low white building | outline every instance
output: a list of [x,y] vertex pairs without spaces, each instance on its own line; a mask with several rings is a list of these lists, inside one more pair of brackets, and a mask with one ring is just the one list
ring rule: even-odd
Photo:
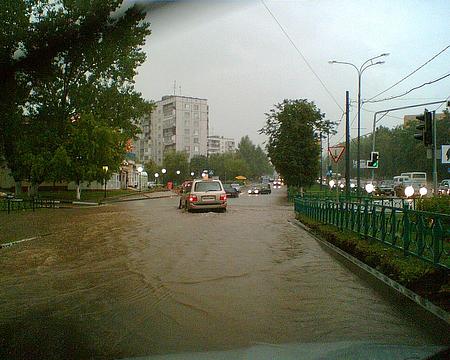
[[215,154],[221,154],[229,152],[233,152],[237,150],[236,149],[235,140],[232,138],[226,138],[222,136],[214,135],[210,135],[212,136],[208,136],[208,155]]

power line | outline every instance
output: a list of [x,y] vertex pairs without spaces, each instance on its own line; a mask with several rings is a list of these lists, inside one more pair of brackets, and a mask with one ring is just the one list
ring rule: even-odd
[[400,95],[394,96],[387,98],[379,100],[369,100],[363,102],[365,103],[374,103],[386,101],[395,99],[403,96],[413,91],[428,85],[435,83],[444,79],[450,76],[450,73],[448,73],[434,80],[429,81],[422,84],[411,89]]
[[442,103],[433,111],[437,112],[444,104],[447,104],[450,98],[450,96],[448,96],[446,100],[444,100],[446,101]]
[[344,112],[344,110],[333,95],[328,89],[317,73],[314,70],[306,58],[297,46],[284,28],[278,20],[265,3],[264,0],[261,0],[261,2],[264,6],[267,11],[271,16],[277,24],[285,36],[298,53],[301,57],[305,63],[318,80],[322,86],[325,90],[342,112]]
[[[388,115],[386,116],[396,119],[404,120],[402,119],[404,118],[396,116],[392,115]],[[371,110],[364,108],[360,108],[364,111],[370,113],[375,113],[376,111]],[[356,106],[352,106],[353,108]]]
[[368,101],[372,100],[382,94],[388,91],[402,82],[411,76],[425,66],[436,58],[444,52],[450,48],[450,45],[447,45],[447,46],[423,64],[413,71],[386,89],[372,97]]

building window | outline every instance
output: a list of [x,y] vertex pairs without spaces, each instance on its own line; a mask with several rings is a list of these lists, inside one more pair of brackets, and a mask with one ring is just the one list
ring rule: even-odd
[[184,118],[190,118],[190,112],[185,111],[184,114]]
[[185,151],[188,152],[190,151],[190,146],[185,146]]
[[194,152],[199,152],[199,147],[197,146],[194,147]]
[[199,110],[199,105],[195,104],[194,103],[193,108],[196,112],[197,111]]
[[199,142],[199,138],[194,138],[193,141],[194,144],[198,144]]
[[195,113],[193,113],[194,119],[199,119],[199,113],[197,112]]
[[198,136],[199,132],[199,130],[198,129],[194,129],[193,131],[193,135]]
[[189,104],[184,104],[184,108],[186,109],[190,109],[190,108]]
[[200,121],[196,120],[194,122],[194,127],[198,127],[197,128],[199,127],[199,122]]
[[189,119],[185,119],[184,123],[185,127],[189,127],[190,125],[190,120]]
[[184,134],[189,136],[190,134],[190,129],[184,129]]

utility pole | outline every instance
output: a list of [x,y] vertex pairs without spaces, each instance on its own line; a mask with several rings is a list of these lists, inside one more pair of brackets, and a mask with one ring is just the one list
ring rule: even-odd
[[322,132],[319,133],[320,139],[320,189],[322,192],[323,180],[323,153],[322,136]]
[[437,129],[436,124],[435,111],[433,111],[432,114],[433,137],[433,143],[432,147],[433,151],[432,150],[433,156],[433,178],[434,196],[437,196],[437,182],[438,184],[437,175],[437,158],[436,154],[437,142],[437,137],[436,132]]
[[349,91],[346,91],[346,103],[345,107],[346,127],[346,139],[345,141],[346,145],[345,164],[345,179],[346,183],[345,185],[346,193],[346,197],[349,198],[350,194],[350,131],[349,110]]

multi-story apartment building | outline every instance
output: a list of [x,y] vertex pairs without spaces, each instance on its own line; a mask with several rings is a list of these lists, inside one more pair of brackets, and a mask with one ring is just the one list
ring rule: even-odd
[[155,103],[156,106],[151,115],[150,137],[151,141],[151,158],[158,164],[162,164],[164,156],[164,152],[173,150],[187,152],[189,160],[196,155],[207,155],[207,145],[209,114],[209,110],[207,100],[198,98],[172,95],[174,96],[165,96],[159,101]]
[[234,139],[216,135],[211,135],[213,136],[208,136],[208,155],[215,154],[220,154],[228,152],[233,152],[236,150],[235,141]]
[[151,116],[149,115],[140,119],[136,124],[136,125],[140,127],[141,131],[138,135],[138,139],[133,142],[132,154],[133,152],[136,160],[141,163],[144,163],[151,159],[152,159],[152,151],[151,128]]

